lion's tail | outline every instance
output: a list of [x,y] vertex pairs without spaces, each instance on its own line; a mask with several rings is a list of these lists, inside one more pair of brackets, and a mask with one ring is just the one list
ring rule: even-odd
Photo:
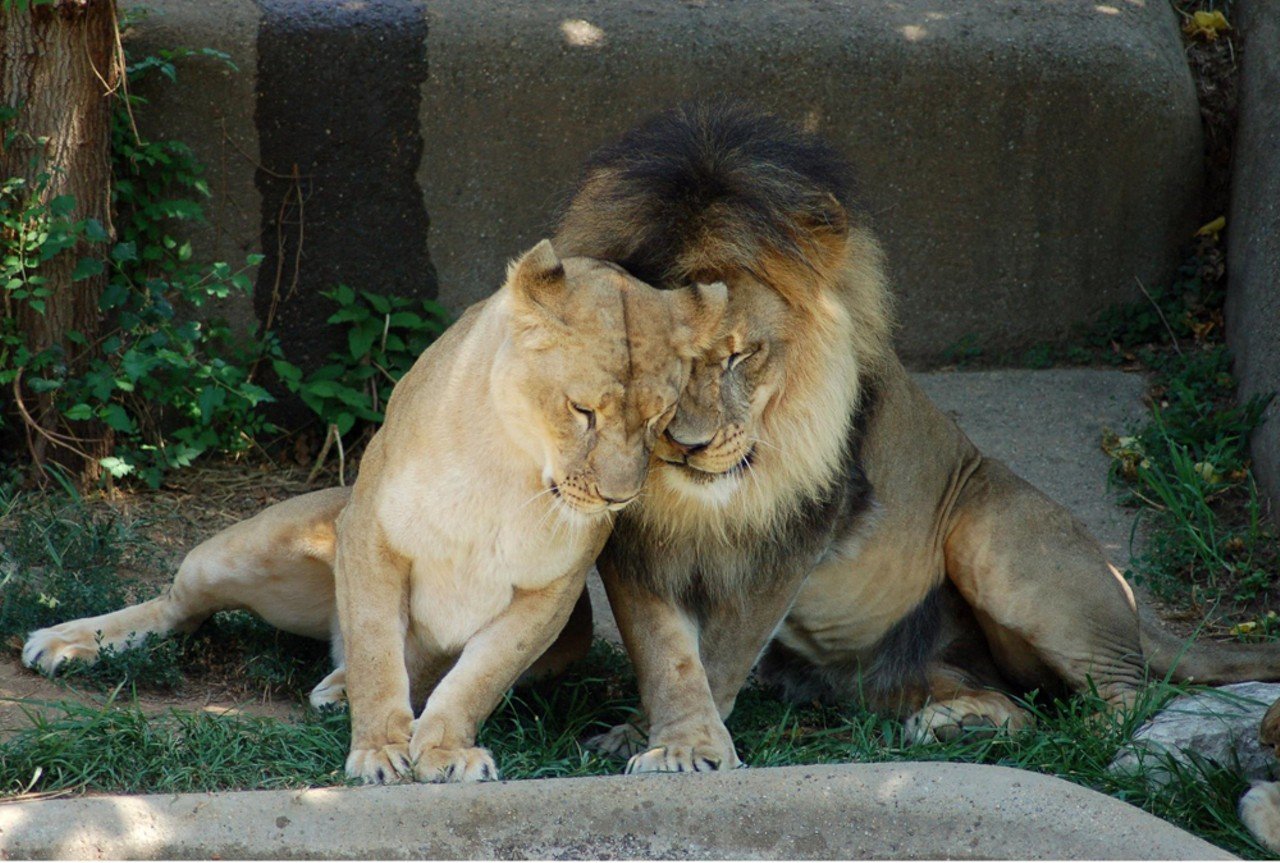
[[1220,684],[1258,680],[1267,681],[1280,680],[1280,644],[1240,644],[1218,643],[1183,639],[1165,630],[1148,610],[1140,613],[1140,638],[1143,651],[1152,673],[1182,683]]

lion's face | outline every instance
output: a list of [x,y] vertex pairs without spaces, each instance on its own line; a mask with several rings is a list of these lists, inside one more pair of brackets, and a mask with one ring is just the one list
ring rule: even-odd
[[778,448],[764,433],[764,416],[783,387],[789,346],[791,311],[779,294],[744,276],[731,287],[729,305],[719,338],[694,362],[689,382],[679,401],[677,409],[655,451],[664,466],[664,478],[677,489],[697,497],[718,500],[725,498],[752,470],[763,449]]
[[512,332],[496,362],[493,382],[505,425],[518,444],[541,462],[544,491],[576,515],[597,516],[623,507],[640,493],[652,449],[665,429],[697,358],[716,335],[726,301],[724,285],[700,286],[661,292],[635,279],[613,265],[587,258],[559,259],[545,240],[513,266],[508,282]]

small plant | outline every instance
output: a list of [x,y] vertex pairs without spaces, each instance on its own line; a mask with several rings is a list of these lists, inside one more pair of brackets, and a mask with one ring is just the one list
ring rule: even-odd
[[1111,474],[1125,502],[1140,506],[1151,531],[1145,549],[1132,560],[1132,576],[1167,600],[1189,600],[1193,606],[1214,605],[1231,617],[1256,617],[1270,601],[1280,565],[1280,543],[1266,521],[1249,468],[1248,436],[1261,421],[1270,397],[1256,396],[1237,402],[1230,355],[1221,339],[1222,268],[1216,239],[1206,237],[1169,287],[1151,292],[1148,303],[1114,309],[1104,315],[1096,337],[1153,371],[1152,415],[1124,436],[1107,435],[1102,446],[1112,458]]
[[327,323],[345,327],[347,350],[331,353],[323,367],[304,377],[300,369],[282,358],[276,358],[273,363],[276,373],[289,390],[298,394],[306,405],[327,425],[336,426],[337,435],[345,435],[360,423],[381,423],[393,386],[448,324],[448,313],[440,305],[430,300],[385,296],[340,285],[335,290],[321,293],[339,306]]
[[[172,141],[138,140],[129,112],[144,101],[133,95],[116,110],[112,132],[118,236],[114,242],[102,224],[92,219],[74,221],[75,201],[69,196],[50,197],[48,190],[57,165],[37,173],[32,183],[19,178],[0,179],[0,287],[6,316],[0,326],[0,385],[46,396],[58,418],[55,445],[76,447],[76,422],[96,419],[116,433],[116,450],[101,463],[113,478],[133,474],[155,487],[168,469],[185,466],[207,451],[243,451],[268,426],[256,407],[272,397],[250,379],[249,370],[263,348],[259,343],[237,344],[225,324],[196,322],[189,313],[211,299],[249,291],[247,271],[262,259],[251,255],[240,269],[221,262],[208,266],[195,264],[191,245],[177,234],[180,224],[204,219],[199,200],[209,195],[202,168],[185,145]],[[85,244],[103,247],[102,255],[80,257],[72,279],[108,274],[99,305],[107,324],[92,338],[73,330],[63,342],[33,352],[18,327],[20,307],[43,316],[50,289],[42,272],[44,264]],[[170,52],[128,66],[131,81],[153,69],[173,79],[172,60],[179,52]]]
[[944,365],[951,365],[962,370],[982,358],[984,351],[975,334],[969,333],[964,335],[942,351],[942,360]]

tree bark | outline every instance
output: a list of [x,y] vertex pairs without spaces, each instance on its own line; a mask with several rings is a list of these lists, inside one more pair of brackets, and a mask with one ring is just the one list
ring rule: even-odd
[[[8,148],[0,147],[0,177],[23,177],[32,183],[40,172],[51,174],[44,198],[71,195],[75,201],[74,219],[97,219],[112,237],[110,141],[114,92],[123,75],[114,0],[61,0],[38,6],[10,0],[0,12],[0,98],[18,113],[11,127],[15,133]],[[88,360],[85,349],[66,341],[69,331],[83,334],[91,346],[100,327],[99,298],[106,281],[105,274],[72,282],[72,274],[82,257],[106,258],[111,244],[80,242],[39,267],[52,291],[43,314],[21,301],[5,312],[14,314],[33,353],[58,344],[66,347],[70,375]],[[26,410],[20,413],[35,468],[52,459],[85,484],[95,482],[101,474],[97,459],[112,452],[110,430],[98,423],[69,423],[60,419],[50,394],[36,395],[16,385],[9,396]]]

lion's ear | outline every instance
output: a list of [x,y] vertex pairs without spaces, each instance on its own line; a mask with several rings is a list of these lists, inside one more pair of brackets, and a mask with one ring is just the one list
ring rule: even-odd
[[529,318],[529,323],[537,323],[547,317],[560,321],[559,311],[567,289],[566,276],[564,266],[549,240],[544,239],[508,266],[508,283],[514,300],[517,314]]
[[699,355],[710,347],[719,334],[727,303],[727,287],[722,281],[709,284],[696,284],[670,292],[675,306],[675,325],[673,338],[678,350],[689,356]]

